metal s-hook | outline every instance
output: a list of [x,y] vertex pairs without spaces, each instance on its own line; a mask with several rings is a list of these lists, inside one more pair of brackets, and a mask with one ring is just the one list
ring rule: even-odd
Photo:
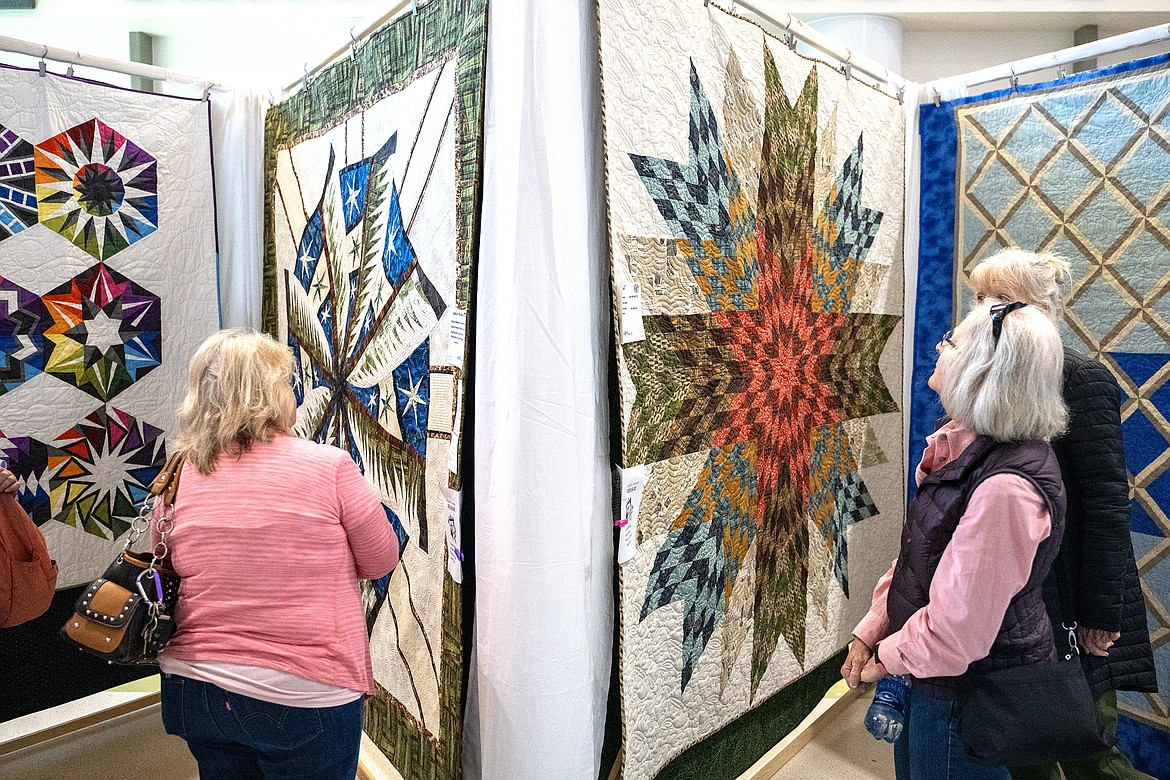
[[904,104],[904,99],[905,89],[904,87],[897,90],[896,94],[896,98],[899,104],[900,105]]
[[359,43],[357,39],[354,34],[354,30],[352,26],[349,30],[349,36],[351,40],[351,57],[356,59],[357,52],[359,47]]
[[936,86],[931,88],[932,95],[932,99],[935,107],[941,107],[941,96]]
[[846,81],[851,80],[852,76],[852,70],[851,61],[853,53],[850,49],[846,48],[846,58],[841,67],[841,71]]
[[784,40],[789,49],[795,52],[797,44],[797,41],[795,35],[790,29],[794,18],[789,14],[785,25],[784,26]]
[[38,65],[39,76],[42,77],[46,76],[47,66],[45,59],[48,55],[49,51],[49,47],[44,44],[44,51]]
[[309,85],[309,74],[308,69],[306,61],[303,66],[303,70],[302,85],[303,90],[307,92]]
[[1018,92],[1018,77],[1014,70],[1014,63],[1009,65],[1009,70],[1011,74],[1009,81],[1012,92]]

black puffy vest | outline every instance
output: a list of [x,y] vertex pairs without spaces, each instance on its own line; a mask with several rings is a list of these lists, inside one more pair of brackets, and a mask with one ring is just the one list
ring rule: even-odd
[[[1052,524],[1051,534],[1039,545],[1028,582],[1010,603],[989,655],[970,666],[975,671],[1025,665],[1055,658],[1054,641],[1043,598],[1042,585],[1057,554],[1063,532],[1066,502],[1057,459],[1050,445],[1037,441],[1001,443],[980,435],[954,460],[926,477],[919,486],[902,532],[900,553],[886,601],[891,633],[901,629],[912,614],[929,603],[929,588],[942,555],[966,509],[970,495],[983,480],[995,474],[1012,473],[1028,479],[1046,499]],[[930,688],[939,695],[955,697],[961,678],[933,678],[916,682]]]

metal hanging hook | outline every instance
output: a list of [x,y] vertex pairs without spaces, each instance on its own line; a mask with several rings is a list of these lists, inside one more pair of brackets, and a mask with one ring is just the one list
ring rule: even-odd
[[852,79],[852,70],[851,61],[853,52],[847,48],[846,51],[846,59],[842,64],[841,71],[847,81]]
[[38,65],[39,77],[45,77],[47,70],[47,64],[45,60],[47,58],[49,51],[49,47],[44,44],[44,51]]
[[941,96],[936,86],[931,88],[933,102],[936,107],[941,107]]
[[1009,70],[1011,74],[1009,81],[1012,92],[1018,92],[1018,77],[1014,70],[1014,63],[1009,65]]
[[792,33],[791,28],[793,17],[789,14],[785,25],[784,26],[784,41],[790,50],[795,51],[796,49],[797,41],[794,33]]

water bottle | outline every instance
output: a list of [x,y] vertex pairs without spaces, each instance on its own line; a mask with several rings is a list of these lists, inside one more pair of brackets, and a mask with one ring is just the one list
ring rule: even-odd
[[905,725],[905,714],[908,689],[906,677],[901,675],[886,675],[877,682],[874,697],[865,717],[865,728],[877,739],[893,743],[901,734]]

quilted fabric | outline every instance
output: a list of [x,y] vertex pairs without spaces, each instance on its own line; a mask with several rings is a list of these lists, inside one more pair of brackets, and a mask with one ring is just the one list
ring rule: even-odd
[[[1169,234],[1164,212],[1170,157],[1166,120],[1170,82],[1170,58],[1163,56],[1046,83],[922,107],[923,163],[919,297],[912,408],[912,450],[918,450],[936,410],[925,383],[933,364],[933,344],[970,298],[965,279],[976,262],[1006,245],[1058,252],[1074,266],[1063,333],[1066,343],[1089,356],[1066,359],[1066,371],[1081,385],[1068,389],[1078,439],[1063,446],[1063,459],[1082,470],[1121,472],[1121,452],[1114,443],[1119,425],[1129,479],[1131,535],[1123,541],[1103,528],[1103,519],[1124,510],[1125,488],[1084,497],[1079,529],[1098,551],[1117,550],[1117,554],[1096,555],[1082,573],[1084,618],[1121,628],[1123,637],[1107,662],[1091,662],[1091,680],[1121,687],[1119,743],[1140,769],[1158,777],[1170,777],[1170,707],[1164,691],[1149,691],[1152,673],[1146,642],[1146,620],[1154,640],[1154,666],[1164,668],[1170,656],[1158,638],[1167,629],[1165,602],[1170,597],[1165,564],[1168,494],[1164,490],[1170,429],[1166,427],[1163,371],[1170,356],[1164,279],[1170,266]],[[1088,402],[1093,386],[1116,395],[1120,386],[1121,420]],[[1135,572],[1129,557],[1129,544],[1137,556]],[[1149,615],[1141,617],[1143,590]],[[1091,440],[1091,451],[1075,446]]]
[[400,564],[388,578],[363,584],[377,692],[367,707],[366,730],[407,780],[457,778],[461,775],[462,681],[463,674],[461,588],[449,571],[449,561],[460,556],[448,523],[448,496],[460,490],[459,445],[464,399],[465,330],[469,315],[480,158],[486,9],[484,0],[436,0],[377,31],[353,56],[326,70],[305,90],[270,110],[266,125],[266,320],[295,354],[294,389],[298,403],[297,434],[346,449],[382,497],[387,518],[403,546]]
[[[896,100],[821,63],[799,57],[755,26],[700,0],[600,1],[608,198],[616,333],[645,331],[617,347],[622,468],[646,465],[634,555],[621,569],[620,669],[624,731],[623,775],[649,779],[682,750],[725,725],[841,648],[867,606],[874,581],[894,557],[904,511],[901,395],[903,149],[904,118]],[[635,288],[641,304],[628,303]]]
[[80,584],[99,576],[119,549],[149,485],[166,457],[166,437],[175,431],[177,407],[185,392],[187,363],[201,341],[219,327],[209,105],[200,101],[141,93],[62,76],[5,68],[0,69],[0,453],[20,480],[19,500],[40,526],[60,567],[59,588]]

